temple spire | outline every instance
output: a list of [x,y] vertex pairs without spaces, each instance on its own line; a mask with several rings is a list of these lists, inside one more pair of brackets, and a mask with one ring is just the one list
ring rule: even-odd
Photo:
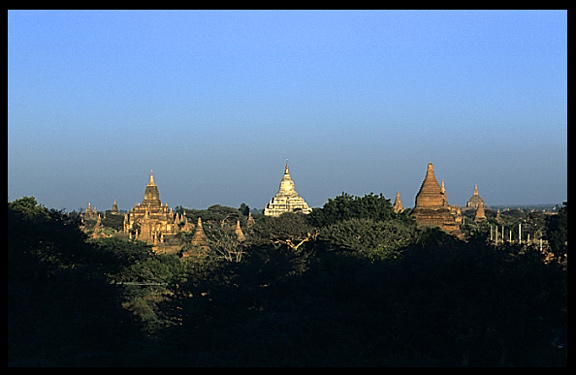
[[294,183],[290,176],[288,164],[286,164],[284,174],[280,184],[279,191],[281,191],[285,193],[294,191],[295,190]]
[[153,175],[153,170],[151,170],[149,185],[155,185]]
[[428,163],[426,175],[424,180],[421,186],[420,190],[416,196],[414,210],[420,207],[431,206],[444,206],[444,195],[441,187],[438,183],[435,177],[433,168],[432,163]]
[[444,205],[449,205],[447,199],[446,191],[445,188],[443,178],[441,181],[441,194],[443,195]]
[[152,205],[156,207],[160,207],[162,205],[159,196],[159,191],[157,185],[154,183],[153,172],[151,169],[149,184],[146,186],[144,194],[144,199],[142,203],[143,205],[148,206]]
[[428,177],[428,174],[431,173],[433,177],[434,172],[432,163],[430,161],[427,166],[427,173],[426,177]]
[[435,190],[441,191],[441,188],[437,181],[435,177],[433,166],[431,162],[429,163],[428,163],[426,175],[422,185],[422,187],[431,188]]
[[477,196],[479,195],[478,191],[477,184],[475,184],[473,195]]

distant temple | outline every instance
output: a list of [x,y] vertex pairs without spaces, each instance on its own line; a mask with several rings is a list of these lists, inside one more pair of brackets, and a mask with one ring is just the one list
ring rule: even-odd
[[440,186],[435,177],[432,163],[428,163],[426,176],[415,199],[415,206],[410,215],[421,225],[428,226],[437,226],[458,237],[462,237],[463,235],[459,228],[459,224],[462,219],[459,207],[451,207],[448,203],[446,192],[444,188],[444,183]]
[[185,216],[178,215],[174,216],[172,209],[168,208],[167,202],[164,206],[159,197],[159,191],[154,181],[152,170],[149,183],[145,188],[144,199],[142,203],[138,203],[124,215],[124,222],[123,226],[124,232],[128,234],[130,238],[135,238],[155,245],[159,243],[165,243],[168,236],[172,237],[179,232],[189,230],[188,222]]
[[476,210],[478,207],[480,203],[482,203],[485,209],[486,207],[485,203],[483,200],[479,195],[478,191],[477,184],[475,184],[474,191],[472,197],[467,201],[466,205],[465,210]]
[[278,216],[286,212],[300,212],[306,214],[310,213],[311,210],[303,198],[299,196],[295,189],[293,180],[291,178],[289,171],[288,164],[286,164],[283,178],[282,178],[278,192],[270,201],[264,209],[264,215],[269,216]]
[[111,212],[112,215],[119,215],[120,213],[117,205],[116,200],[114,200]]
[[88,205],[87,209],[83,212],[82,211],[81,217],[85,220],[96,220],[98,216],[98,214],[96,208],[92,208],[90,203],[88,203]]

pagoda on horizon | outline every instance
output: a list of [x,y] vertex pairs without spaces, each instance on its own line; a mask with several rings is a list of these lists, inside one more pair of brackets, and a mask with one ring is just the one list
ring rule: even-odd
[[440,186],[435,177],[432,163],[428,163],[426,176],[415,199],[415,206],[410,215],[414,218],[419,225],[430,226],[436,226],[445,230],[449,233],[461,238],[463,235],[459,228],[459,221],[456,213],[458,210],[453,209],[448,203],[446,192],[444,186]]
[[159,190],[154,181],[153,173],[151,170],[149,182],[145,189],[143,203],[138,203],[124,215],[124,232],[128,234],[130,238],[135,238],[152,244],[163,243],[167,240],[166,236],[172,237],[182,230],[189,230],[186,217],[178,215],[174,216],[172,209],[169,208],[167,203],[163,205],[159,197]]
[[284,174],[282,180],[281,180],[279,189],[276,195],[269,201],[264,210],[264,215],[269,216],[278,216],[286,212],[298,212],[306,214],[310,213],[311,210],[303,198],[299,196],[295,189],[294,183],[290,175],[289,170],[288,163],[286,163]]

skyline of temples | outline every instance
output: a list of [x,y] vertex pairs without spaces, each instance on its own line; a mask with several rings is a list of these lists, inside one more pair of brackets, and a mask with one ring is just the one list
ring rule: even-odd
[[[281,213],[273,214],[275,210],[284,212],[288,211],[309,213],[312,209],[302,197],[296,192],[294,182],[291,177],[289,170],[288,162],[286,162],[284,174],[279,187],[278,191],[262,210],[265,215],[276,216]],[[133,207],[156,206],[156,202],[160,202],[158,189],[154,181],[153,172],[151,169],[150,181],[145,191],[145,196],[142,203],[138,203]],[[477,210],[479,202],[483,203],[484,209],[490,208],[479,195],[477,184],[475,184],[473,194],[460,211]],[[412,209],[416,207],[405,207],[400,199],[400,193],[396,191],[396,196],[393,205],[394,212],[401,212],[407,209]],[[88,203],[88,208],[81,212],[84,219],[96,219],[97,213],[96,207]],[[129,213],[134,209],[123,210],[119,210],[116,200],[114,198],[111,210],[104,210],[104,212],[110,211],[111,214],[122,214]],[[440,188],[445,198],[445,192],[444,181],[442,178]],[[450,207],[454,210],[460,210],[460,205],[454,205]],[[163,206],[167,206],[166,202]]]
[[[141,203],[137,203],[123,215],[123,233],[128,237],[142,240],[157,245],[163,245],[181,231],[187,231],[201,225],[189,223],[185,215],[175,214],[167,203],[162,204],[158,187],[154,181],[153,171],[151,170],[149,182],[144,191],[144,198]],[[419,224],[427,226],[438,226],[457,236],[461,235],[459,227],[463,220],[462,211],[458,205],[449,205],[443,178],[440,185],[435,177],[432,163],[428,163],[426,175],[418,192],[415,197],[415,204],[410,214]],[[296,191],[294,182],[290,174],[288,162],[286,162],[284,173],[277,192],[261,212],[266,216],[278,216],[285,212],[299,212],[308,215],[312,210],[306,202]],[[476,211],[475,221],[485,220],[485,204],[483,199],[479,196],[477,184],[475,184],[473,194],[466,204],[466,209]],[[89,203],[86,211],[81,213],[84,219],[96,219],[99,213]],[[400,193],[396,191],[396,196],[393,207],[394,212],[398,213],[406,210],[400,198]],[[111,210],[107,210],[105,214],[121,215],[115,199]]]
[[[286,162],[285,169],[285,173],[280,184],[280,187],[274,197],[268,201],[265,206],[251,205],[252,210],[259,209],[263,212],[266,207],[270,208],[272,205],[269,203],[281,203],[281,201],[276,202],[276,197],[280,197],[288,192],[293,193],[302,203],[302,209],[311,211],[312,207],[297,193],[294,187],[294,182],[291,177],[289,171],[288,162]],[[474,193],[462,206],[461,211],[476,210],[479,201],[483,201],[485,210],[490,208],[478,193],[478,185],[474,184]],[[115,198],[113,202],[112,210],[108,209],[99,212],[107,212],[111,211],[112,214],[123,214],[131,210],[121,209],[120,210]],[[96,209],[89,202],[87,212],[81,211],[86,219],[95,219],[95,215]],[[401,211],[414,208],[409,205],[406,207],[400,199],[398,204],[394,209],[397,211]],[[394,204],[399,198],[400,192],[396,192],[396,198]],[[441,188],[444,189],[444,182],[442,179]],[[507,207],[504,205],[500,204],[499,207]],[[295,205],[295,201],[290,203]],[[313,207],[323,207],[321,205]],[[299,209],[297,206],[296,208],[297,212]],[[513,205],[510,207],[514,207],[517,205]],[[455,208],[460,206],[456,205]]]

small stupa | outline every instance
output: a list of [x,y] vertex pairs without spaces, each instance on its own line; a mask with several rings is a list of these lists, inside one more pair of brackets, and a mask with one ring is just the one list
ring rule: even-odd
[[238,242],[242,242],[246,239],[244,234],[240,226],[240,222],[238,219],[234,230],[237,237]]
[[199,216],[197,223],[193,236],[191,240],[191,245],[195,247],[208,247],[209,241],[203,229],[202,224],[201,218]]
[[478,222],[487,220],[486,215],[485,217],[484,202],[482,201],[480,201],[477,207],[475,214],[474,221]]
[[403,212],[404,210],[404,208],[401,201],[399,192],[396,193],[395,201],[393,207],[393,211],[396,213]]

